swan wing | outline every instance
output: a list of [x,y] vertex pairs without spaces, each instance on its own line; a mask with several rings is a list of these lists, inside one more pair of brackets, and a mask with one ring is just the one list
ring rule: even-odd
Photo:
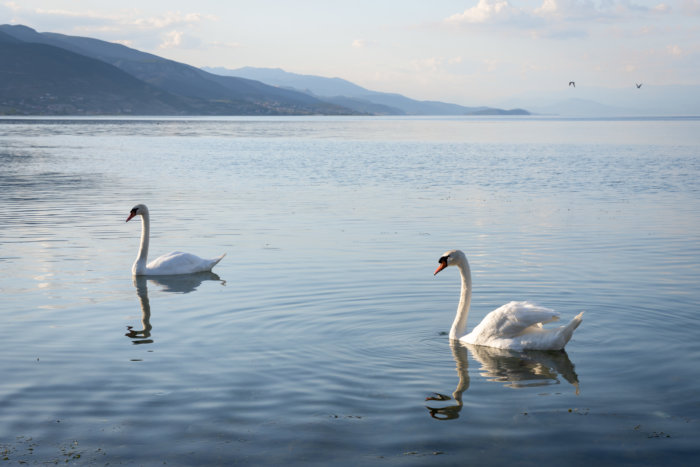
[[161,256],[155,259],[148,264],[146,268],[149,275],[165,275],[188,274],[199,272],[210,271],[225,255],[212,259],[204,259],[192,254],[184,252],[174,251]]
[[543,324],[554,321],[559,320],[559,314],[553,310],[527,302],[512,301],[490,312],[473,331],[483,335],[496,336],[502,338],[514,337],[530,331],[534,328],[541,328]]

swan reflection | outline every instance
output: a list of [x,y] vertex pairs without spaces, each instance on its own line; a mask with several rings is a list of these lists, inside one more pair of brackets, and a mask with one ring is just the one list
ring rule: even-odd
[[148,281],[155,285],[159,286],[163,292],[178,293],[189,293],[194,291],[205,281],[218,281],[223,285],[227,284],[218,275],[212,272],[203,272],[199,273],[173,276],[134,276],[133,279],[141,307],[141,325],[142,329],[138,330],[131,326],[127,326],[127,332],[125,335],[131,339],[134,344],[149,344],[154,342],[151,338],[152,327],[150,323],[151,312],[148,294]]
[[431,416],[436,419],[447,420],[458,418],[463,405],[462,394],[470,387],[470,378],[468,372],[468,354],[466,344],[460,344],[459,341],[451,340],[450,344],[456,364],[459,381],[457,387],[453,393],[452,397],[436,393],[425,399],[436,401],[446,401],[454,398],[456,404],[438,408],[426,406]]
[[480,346],[470,346],[469,350],[473,356],[481,365],[480,374],[490,381],[503,382],[505,386],[515,388],[546,386],[553,384],[560,384],[559,375],[574,387],[576,395],[579,395],[579,384],[577,375],[571,362],[565,350],[547,351],[526,350],[520,351],[512,351]]
[[442,407],[426,407],[433,418],[444,420],[457,419],[463,406],[462,398],[465,391],[469,388],[470,380],[468,369],[468,356],[470,352],[474,360],[480,364],[479,374],[489,381],[504,383],[505,387],[518,388],[524,388],[560,384],[560,377],[573,386],[577,396],[579,392],[579,386],[578,377],[570,360],[564,350],[552,351],[540,351],[532,350],[516,351],[466,344],[453,340],[450,343],[460,382],[451,397],[437,393],[425,399],[433,401],[445,401],[454,400],[455,404]]

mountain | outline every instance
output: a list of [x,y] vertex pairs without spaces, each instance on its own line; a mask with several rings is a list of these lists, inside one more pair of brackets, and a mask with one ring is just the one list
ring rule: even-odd
[[188,105],[176,97],[139,80],[111,65],[62,49],[43,44],[23,42],[0,31],[0,113],[10,114],[21,113],[82,114],[86,113],[125,114],[149,113],[154,114],[179,114]]
[[0,25],[0,42],[2,49],[0,60],[0,114],[50,114],[217,115],[368,115],[528,115],[527,111],[520,109],[509,110],[487,107],[466,107],[442,102],[414,100],[398,94],[371,91],[339,78],[326,78],[288,73],[278,69],[245,68],[237,70],[202,69],[116,44],[92,38],[40,32],[23,25]]
[[432,101],[420,101],[408,98],[399,94],[378,92],[369,90],[339,78],[329,78],[291,73],[278,68],[262,68],[246,67],[237,69],[215,68],[204,67],[203,70],[224,76],[232,76],[256,80],[271,85],[303,92],[328,102],[335,103],[362,113],[366,113],[390,115],[526,115],[530,113],[521,109],[506,110],[487,107],[467,107],[454,104]]
[[579,82],[575,88],[565,88],[547,93],[532,94],[525,96],[516,96],[502,101],[501,105],[525,106],[535,114],[550,115],[592,117],[630,117],[653,116],[700,116],[700,86],[686,85],[666,85],[662,86],[643,83],[638,89],[634,82],[624,88],[587,87]]
[[[153,92],[160,92],[173,108],[170,113],[194,115],[250,115],[353,114],[357,112],[338,105],[326,102],[307,94],[267,85],[253,80],[215,75],[191,66],[126,47],[122,45],[90,38],[71,36],[53,33],[40,33],[28,27],[19,25],[0,25],[0,31],[5,39],[3,43],[8,47],[16,47],[17,43],[32,44],[31,52],[24,61],[25,71],[33,70],[37,73],[31,77],[31,82],[38,88],[46,87],[69,94],[65,98],[77,104],[73,98],[81,92],[77,74],[71,74],[69,80],[63,86],[56,88],[52,78],[52,72],[68,73],[61,64],[67,69],[76,55],[110,65],[110,69],[103,69],[103,73],[112,73],[114,82],[124,79],[124,72],[139,81],[139,86],[148,85]],[[103,108],[86,110],[85,113],[152,113],[161,114],[167,111],[159,105],[146,106],[150,101],[131,111],[108,105],[114,99],[107,99]],[[14,95],[13,104],[21,106],[16,111],[20,113],[33,113],[42,107],[22,107],[24,95],[18,91],[27,92],[27,87],[12,81],[3,86],[5,95]],[[121,83],[124,100],[130,102],[144,97],[127,87],[138,85],[134,81]],[[32,68],[27,60],[42,60],[58,49],[69,52],[73,55],[58,54],[44,66],[37,64]],[[96,92],[102,80],[88,86],[90,92]],[[0,74],[8,68],[8,62],[0,62]],[[47,107],[46,112],[55,114],[58,110],[53,107]],[[52,47],[39,53],[38,45]],[[71,110],[67,107],[61,107],[59,113]],[[106,95],[111,95],[116,89],[109,88]],[[17,57],[17,50],[8,53]],[[115,68],[123,74],[115,73]],[[75,70],[78,75],[81,69]]]

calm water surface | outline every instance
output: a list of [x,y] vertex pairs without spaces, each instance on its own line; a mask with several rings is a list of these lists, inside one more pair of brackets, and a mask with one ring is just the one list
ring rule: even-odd
[[[508,461],[526,465],[690,465],[700,460],[700,136],[700,119],[595,120],[561,119],[377,119],[323,117],[266,119],[0,119],[0,277],[2,336],[0,343],[0,458],[9,463],[221,465],[502,465]],[[442,252],[461,247],[470,258],[474,280],[471,327],[490,310],[510,300],[530,300],[559,310],[566,321],[584,309],[584,320],[564,352],[507,352],[451,345],[446,336],[458,302],[459,280],[455,269],[432,277]],[[139,243],[140,222],[124,222],[131,207],[141,201],[151,208],[151,255],[180,249],[204,256],[228,255],[210,275],[133,280],[130,271]]]

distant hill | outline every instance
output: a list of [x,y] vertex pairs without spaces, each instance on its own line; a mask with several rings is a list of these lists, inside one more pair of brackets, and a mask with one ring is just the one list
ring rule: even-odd
[[638,89],[633,81],[625,88],[610,88],[587,86],[583,83],[577,82],[575,88],[562,84],[562,89],[514,97],[501,101],[501,105],[525,106],[534,113],[544,115],[577,116],[586,117],[620,117],[659,116],[700,116],[700,85],[654,85],[646,82]]
[[0,112],[6,114],[152,114],[178,114],[188,109],[187,103],[172,95],[141,81],[111,65],[62,49],[43,44],[22,42],[0,32]]
[[210,115],[493,115],[528,115],[528,111],[520,109],[509,110],[487,107],[466,107],[442,102],[414,100],[398,94],[371,91],[339,78],[327,78],[289,73],[279,69],[244,68],[237,70],[213,69],[205,70],[120,45],[92,38],[37,31],[23,25],[0,25],[0,114],[49,114]]
[[[11,102],[4,100],[0,105],[17,113],[64,113],[73,111],[80,113],[112,113],[212,115],[251,115],[356,114],[356,111],[323,101],[307,94],[267,85],[253,80],[215,75],[191,66],[132,49],[122,45],[89,38],[50,33],[39,33],[29,27],[18,25],[0,25],[6,48],[15,47],[14,51],[7,50],[8,57],[17,57],[17,44],[31,45],[27,57],[21,61],[25,75],[32,84],[31,88],[23,85],[16,80],[5,82],[3,93],[7,96],[14,96]],[[76,55],[111,66],[102,70],[102,78],[89,84],[85,90],[96,96],[100,96],[100,87],[110,80],[103,74],[112,74],[112,87],[104,89],[104,103],[100,106],[93,105],[80,109],[80,102],[76,100],[85,84],[78,79],[81,72],[97,67],[81,61],[81,67],[70,72]],[[52,99],[71,102],[73,106],[42,106],[34,94],[24,95],[31,89],[53,89]],[[165,102],[146,99],[137,107],[126,104],[145,98],[134,88],[143,85]],[[71,79],[58,87],[52,78],[57,73]],[[0,62],[0,75],[9,71],[9,62]],[[124,74],[130,75],[132,82],[121,82],[121,87],[115,88],[116,82],[124,79]],[[34,63],[49,59],[49,64]],[[71,54],[57,53],[58,48]],[[114,106],[120,99],[124,105]],[[41,49],[38,45],[52,47]],[[138,85],[133,79],[140,81]]]
[[291,73],[278,68],[262,68],[246,67],[237,69],[211,68],[206,67],[202,70],[225,76],[234,76],[256,80],[271,85],[291,89],[309,94],[325,101],[335,103],[354,110],[358,112],[388,115],[529,115],[528,111],[521,109],[506,110],[488,107],[467,107],[454,104],[432,101],[419,101],[397,94],[372,91],[340,78],[329,78]]

